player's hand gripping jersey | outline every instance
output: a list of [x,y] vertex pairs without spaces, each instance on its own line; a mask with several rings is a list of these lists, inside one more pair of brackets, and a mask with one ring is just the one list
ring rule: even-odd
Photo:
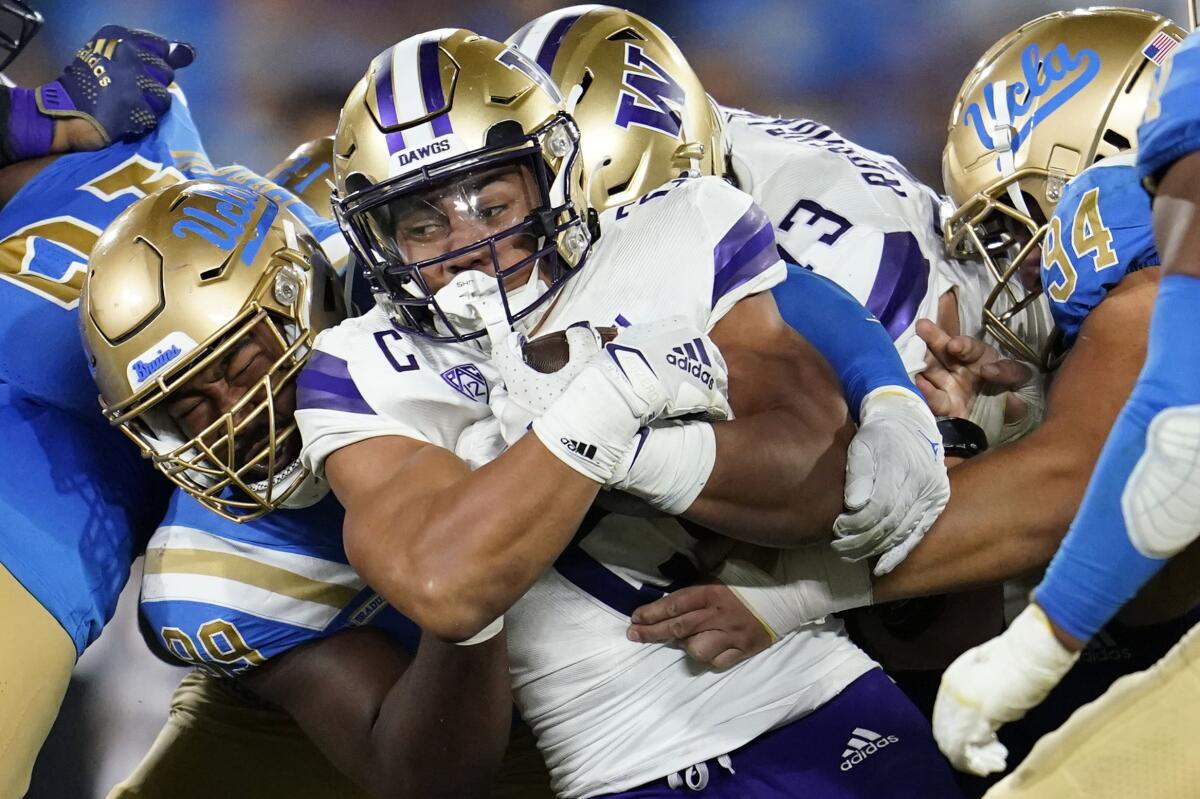
[[752,195],[772,221],[782,256],[838,283],[874,314],[889,333],[911,375],[924,368],[925,345],[914,333],[917,318],[936,318],[938,296],[950,286],[942,284],[944,252],[939,226],[937,194],[920,183],[895,160],[855,145],[819,122],[766,117],[739,110],[723,109],[727,119],[725,134],[733,176],[741,189]]
[[[842,635],[837,621],[790,635],[770,651],[725,673],[696,672],[681,649],[632,643],[624,636],[632,609],[659,595],[679,576],[678,567],[695,572],[694,539],[672,518],[647,519],[610,515],[597,519],[508,614],[509,654],[517,704],[536,733],[559,795],[586,796],[630,787],[728,751],[823,704],[874,664]],[[630,204],[606,211],[599,220],[604,233],[589,255],[586,268],[565,285],[538,333],[553,332],[582,319],[597,325],[634,324],[683,315],[701,330],[710,330],[739,299],[771,288],[785,275],[767,219],[745,194],[712,177],[676,181]],[[379,307],[322,335],[300,382],[298,419],[305,438],[304,461],[319,471],[330,452],[369,437],[398,434],[453,450],[468,427],[490,416],[488,396],[498,376],[476,344],[437,343],[399,332]],[[496,436],[492,455],[504,445]]]

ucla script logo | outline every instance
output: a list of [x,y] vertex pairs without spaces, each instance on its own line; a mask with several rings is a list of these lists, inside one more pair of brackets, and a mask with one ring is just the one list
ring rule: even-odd
[[[1037,43],[1029,45],[1022,53],[1021,60],[1024,81],[1014,81],[1007,86],[1007,104],[1009,111],[1009,123],[1015,131],[1011,143],[1012,151],[1017,151],[1033,130],[1084,88],[1094,79],[1101,65],[1101,58],[1095,50],[1085,48],[1072,55],[1065,43],[1060,43],[1043,56]],[[995,82],[984,87],[983,94],[986,112],[976,102],[969,105],[963,115],[963,121],[972,124],[981,143],[988,149],[995,149],[992,133],[997,123]]]

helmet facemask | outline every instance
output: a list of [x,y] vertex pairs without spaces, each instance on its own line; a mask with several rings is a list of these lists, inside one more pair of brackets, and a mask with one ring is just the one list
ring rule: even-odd
[[[516,123],[498,123],[489,134],[489,146],[356,191],[353,177],[346,182],[351,194],[336,202],[337,213],[353,247],[367,265],[375,292],[385,294],[392,316],[400,327],[437,341],[467,341],[481,336],[485,330],[439,292],[458,272],[477,270],[494,278],[495,293],[509,326],[534,325],[547,301],[580,266],[594,235],[586,209],[577,208],[568,189],[579,152],[577,130],[568,115],[560,114],[539,129],[523,135]],[[557,174],[549,168],[548,157],[563,160]]]
[[[244,523],[282,506],[301,507],[319,498],[312,475],[299,463],[300,437],[294,417],[296,402],[296,378],[310,355],[314,336],[307,309],[313,295],[308,282],[314,278],[299,252],[284,250],[276,253],[277,267],[265,276],[261,289],[272,293],[273,304],[291,306],[287,315],[267,308],[259,299],[249,301],[241,313],[210,339],[213,343],[153,379],[149,392],[140,392],[123,407],[106,408],[106,415],[126,433],[165,476],[211,510],[228,519]],[[169,409],[180,392],[221,364],[223,369],[237,369],[238,352],[255,339],[260,347],[243,369],[248,372],[265,355],[270,365],[255,369],[238,401],[191,435]],[[233,384],[239,382],[236,374],[228,378]]]
[[[987,193],[977,194],[957,209],[943,225],[947,248],[957,257],[981,262],[990,274],[993,285],[983,304],[983,328],[1008,352],[1045,370],[1052,362],[1052,342],[1037,334],[1038,326],[1028,318],[1043,292],[1038,275],[1023,274],[1023,266],[1040,257],[1040,248],[1048,228],[1046,214],[1027,190],[1023,190],[1023,181],[1038,179],[1046,182],[1048,195],[1056,199],[1061,195],[1063,180],[1042,170],[1024,169],[993,185]],[[1029,333],[1021,332],[1022,322]]]

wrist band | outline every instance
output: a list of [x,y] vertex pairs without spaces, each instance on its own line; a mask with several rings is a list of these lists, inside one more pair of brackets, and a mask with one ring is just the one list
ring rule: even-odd
[[54,120],[39,111],[34,90],[16,87],[10,90],[8,116],[5,127],[6,137],[6,148],[13,161],[17,161],[44,156],[50,152],[54,128]]
[[937,426],[943,440],[944,453],[948,456],[963,458],[971,458],[987,450],[989,445],[987,437],[982,428],[973,422],[960,417],[938,417]]

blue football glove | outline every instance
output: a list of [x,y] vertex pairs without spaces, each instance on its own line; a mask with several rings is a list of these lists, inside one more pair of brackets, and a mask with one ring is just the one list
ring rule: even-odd
[[107,144],[115,140],[132,141],[152,131],[170,107],[171,97],[167,89],[174,79],[174,71],[192,63],[196,54],[191,45],[181,42],[171,42],[150,32],[113,25],[108,25],[100,29],[76,54],[74,59],[57,80],[36,89],[37,110],[48,117],[77,117],[89,121]]

